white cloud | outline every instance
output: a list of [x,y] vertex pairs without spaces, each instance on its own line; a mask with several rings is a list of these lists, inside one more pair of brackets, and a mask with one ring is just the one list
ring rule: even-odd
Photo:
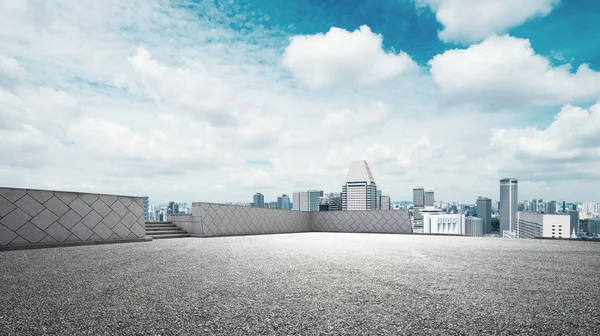
[[439,37],[442,41],[469,43],[477,42],[493,35],[506,32],[511,28],[519,26],[531,18],[547,16],[561,0],[433,0],[415,0],[417,5],[424,6],[428,5],[436,14],[436,18],[445,28],[439,32]]
[[[0,186],[60,189],[149,195],[153,201],[249,201],[255,192],[262,192],[272,201],[278,194],[311,188],[339,191],[350,162],[358,157],[367,159],[380,187],[395,200],[411,199],[411,188],[419,183],[435,189],[437,199],[470,201],[478,195],[497,196],[498,180],[507,168],[494,157],[499,151],[489,143],[491,127],[521,127],[517,114],[482,114],[480,109],[461,105],[439,107],[436,102],[440,90],[429,76],[401,76],[414,64],[406,54],[384,53],[380,37],[363,28],[352,33],[334,29],[330,33],[294,39],[311,41],[341,37],[344,53],[325,49],[328,62],[306,67],[309,80],[317,69],[324,69],[325,78],[316,84],[331,84],[334,89],[318,90],[298,85],[281,66],[281,55],[288,41],[284,32],[260,29],[250,30],[249,36],[230,29],[226,17],[209,1],[198,2],[194,12],[157,1],[63,2],[60,7],[23,2],[0,2],[0,52],[7,61],[2,69],[20,69],[19,77],[3,75],[0,92]],[[571,167],[577,176],[590,176],[593,166]],[[598,184],[590,183],[579,191],[594,196]],[[511,153],[499,152],[506,161],[515,160]],[[207,18],[198,18],[197,12],[209,13]],[[559,189],[569,194],[569,184]]]
[[13,58],[7,57],[0,54],[0,82],[7,79],[12,79],[17,78],[21,75],[22,71],[19,65],[18,61]]
[[381,126],[390,116],[390,108],[385,103],[377,102],[366,106],[353,109],[346,108],[339,111],[330,112],[326,114],[321,122],[321,126],[325,131],[345,137],[349,137],[374,132],[377,126]]
[[560,163],[569,162],[600,162],[600,102],[587,109],[568,105],[562,108],[551,125],[544,129],[539,129],[534,127],[511,129],[500,129],[494,130],[491,140],[492,146],[514,160],[522,160],[544,162],[552,161]]
[[343,83],[351,83],[370,84],[407,73],[417,69],[417,65],[406,52],[392,53],[384,52],[382,44],[382,36],[372,32],[368,26],[364,25],[352,32],[340,28],[332,27],[326,34],[304,35],[292,37],[283,57],[283,65],[291,70],[295,78],[312,87],[319,87]]
[[600,97],[600,73],[594,71],[584,64],[573,73],[569,65],[553,66],[548,59],[535,53],[528,40],[505,35],[491,37],[480,43],[465,49],[448,50],[432,59],[429,63],[434,81],[438,84],[445,99],[453,103],[469,103],[496,108],[523,105],[552,105],[590,101],[594,101]]

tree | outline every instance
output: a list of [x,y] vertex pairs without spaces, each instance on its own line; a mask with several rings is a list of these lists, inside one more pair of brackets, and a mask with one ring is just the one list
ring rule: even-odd
[[493,230],[497,230],[499,231],[500,226],[500,222],[499,218],[495,217],[494,216],[491,220],[491,225]]

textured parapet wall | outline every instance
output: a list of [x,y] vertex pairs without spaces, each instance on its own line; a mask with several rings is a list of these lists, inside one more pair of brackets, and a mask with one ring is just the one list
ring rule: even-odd
[[7,188],[0,188],[0,246],[40,245],[68,243],[128,240],[140,239],[145,237],[145,225],[143,213],[143,198],[137,197],[42,190]]
[[407,210],[373,210],[369,211],[343,211],[321,212],[311,212],[311,230],[322,232],[345,232],[368,233],[412,233],[412,227],[409,215]]
[[226,236],[256,234],[304,232],[314,231],[380,233],[412,233],[412,227],[407,210],[353,211],[318,212],[306,212],[248,207],[197,202],[192,204],[192,215],[169,215],[168,219],[181,228],[189,228],[187,231],[195,236],[207,237],[214,236]]
[[190,233],[196,236],[204,236],[202,237],[279,233],[305,232],[310,231],[310,214],[306,212],[260,208],[247,207],[230,205],[206,203],[192,203],[192,220]]

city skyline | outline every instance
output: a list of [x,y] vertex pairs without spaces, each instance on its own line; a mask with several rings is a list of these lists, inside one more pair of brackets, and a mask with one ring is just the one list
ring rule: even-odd
[[[95,2],[63,1],[60,6],[39,6],[27,0],[3,1],[0,7],[0,137],[0,186],[149,196],[160,202],[177,198],[190,201],[245,202],[248,194],[260,190],[268,200],[298,190],[338,191],[348,164],[359,155],[375,169],[375,180],[393,200],[411,200],[411,189],[421,184],[435,191],[437,199],[472,203],[480,195],[496,199],[498,180],[510,175],[519,179],[520,199],[536,198],[579,201],[597,201],[600,121],[600,55],[596,17],[600,2],[542,0],[529,5],[513,1],[495,1],[494,12],[503,13],[485,21],[471,14],[469,2],[441,0],[384,0],[358,3],[299,1],[284,5],[261,1],[124,2],[118,7]],[[492,11],[481,1],[480,12]],[[312,13],[309,20],[299,13]]]

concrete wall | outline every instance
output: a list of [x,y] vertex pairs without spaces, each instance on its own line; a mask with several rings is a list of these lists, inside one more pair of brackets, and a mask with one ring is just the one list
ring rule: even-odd
[[0,247],[7,246],[46,245],[54,244],[128,240],[140,239],[145,237],[145,229],[143,211],[143,198],[139,197],[124,196],[42,190],[7,188],[0,188]]
[[192,232],[192,225],[193,223],[192,218],[192,214],[167,214],[167,221],[169,221],[173,224],[187,232],[190,233]]
[[168,220],[195,236],[204,237],[256,234],[305,232],[313,231],[344,232],[400,233],[412,233],[412,228],[408,212],[404,210],[356,211],[316,212],[307,212],[247,207],[196,202],[192,204],[192,215],[169,215]]
[[409,215],[407,210],[373,210],[369,211],[343,211],[321,212],[311,212],[311,231],[340,232],[386,233],[412,233],[412,227]]
[[192,221],[189,233],[195,236],[209,237],[214,236],[222,236],[277,233],[305,232],[310,231],[310,213],[306,212],[237,206],[220,204],[204,203],[192,203]]

